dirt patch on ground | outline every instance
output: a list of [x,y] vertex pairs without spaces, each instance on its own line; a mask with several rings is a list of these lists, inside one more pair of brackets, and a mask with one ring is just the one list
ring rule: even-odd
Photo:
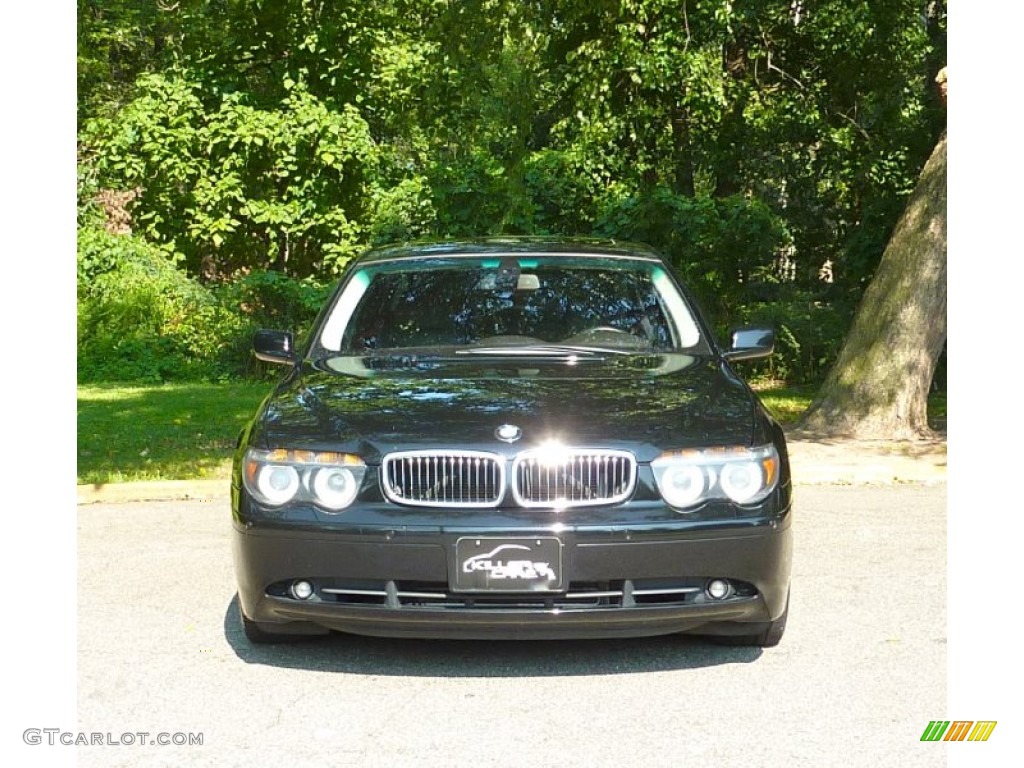
[[796,431],[786,434],[796,483],[851,483],[942,482],[946,480],[947,458],[946,436],[940,433],[918,440],[900,441],[845,439],[826,437],[803,431]]

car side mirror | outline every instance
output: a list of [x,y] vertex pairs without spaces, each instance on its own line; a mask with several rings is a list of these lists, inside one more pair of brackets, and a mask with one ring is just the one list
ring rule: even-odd
[[756,359],[767,357],[773,353],[775,334],[771,328],[763,327],[749,327],[733,330],[731,348],[723,353],[723,358],[732,361]]
[[282,364],[295,364],[298,360],[298,356],[294,349],[293,333],[286,331],[262,329],[255,332],[253,340],[253,349],[257,358],[266,362]]

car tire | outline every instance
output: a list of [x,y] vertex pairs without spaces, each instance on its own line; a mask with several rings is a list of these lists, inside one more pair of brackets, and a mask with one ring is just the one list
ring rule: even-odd
[[301,635],[274,633],[263,630],[256,622],[249,619],[239,611],[244,634],[250,643],[257,644],[287,643],[302,639],[307,636]]
[[783,637],[788,619],[789,595],[787,594],[786,606],[779,618],[769,623],[763,631],[754,634],[742,635],[728,635],[716,636],[712,638],[717,644],[739,647],[760,647],[765,648],[777,646]]

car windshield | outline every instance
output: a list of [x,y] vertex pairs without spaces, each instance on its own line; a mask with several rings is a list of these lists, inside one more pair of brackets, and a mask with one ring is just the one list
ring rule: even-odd
[[456,354],[509,354],[599,350],[608,352],[661,351],[692,348],[702,343],[698,327],[682,295],[660,264],[652,261],[589,257],[508,257],[492,258],[445,258],[397,260],[362,266],[349,278],[326,320],[319,338],[320,347],[331,354],[358,355],[424,348],[456,348]]

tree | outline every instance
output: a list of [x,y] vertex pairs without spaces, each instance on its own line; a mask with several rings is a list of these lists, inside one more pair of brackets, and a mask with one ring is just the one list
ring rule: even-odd
[[946,339],[947,267],[946,177],[947,141],[944,132],[924,168],[906,209],[895,230],[875,274],[862,299],[849,334],[837,360],[800,426],[815,433],[866,438],[912,439],[928,435],[927,394]]
[[205,281],[233,280],[250,270],[273,269],[297,278],[332,275],[366,245],[424,237],[469,237],[501,233],[588,235],[642,239],[666,253],[711,311],[716,325],[769,323],[778,327],[778,353],[762,373],[793,383],[817,381],[833,358],[945,119],[929,84],[945,54],[945,0],[821,0],[817,2],[690,0],[379,0],[373,3],[329,3],[322,0],[79,0],[79,173],[111,199],[122,199],[135,235],[172,253],[175,264]]
[[135,0],[78,0],[77,7],[78,42],[77,51],[78,114],[80,123],[101,113],[114,113],[131,99],[134,93],[134,81],[143,72],[156,70],[173,60],[174,49],[182,31],[171,3],[153,2],[140,3]]

